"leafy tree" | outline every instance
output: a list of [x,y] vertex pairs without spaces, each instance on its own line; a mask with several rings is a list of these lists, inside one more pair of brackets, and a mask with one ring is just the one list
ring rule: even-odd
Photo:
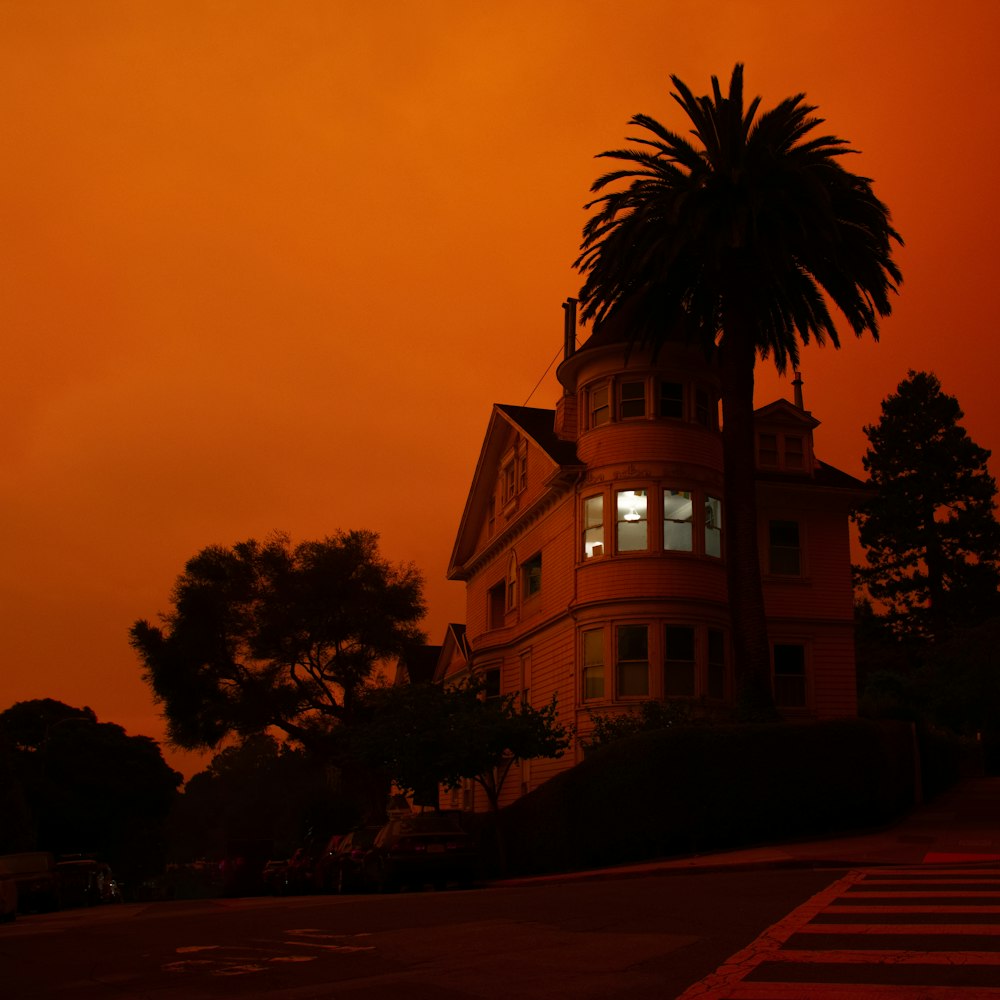
[[184,863],[207,857],[220,858],[232,852],[237,845],[251,843],[259,845],[269,857],[289,857],[311,833],[328,837],[332,831],[346,830],[359,819],[340,795],[330,768],[309,753],[276,739],[271,734],[255,734],[216,753],[206,769],[190,777],[171,817],[171,859]]
[[885,205],[874,195],[870,180],[845,170],[839,158],[851,152],[845,140],[813,132],[822,122],[799,94],[758,115],[759,97],[744,105],[743,66],[735,65],[726,96],[713,76],[713,95],[697,97],[674,75],[675,98],[689,120],[697,145],[643,113],[630,120],[645,132],[628,140],[640,145],[599,154],[625,163],[596,180],[591,190],[604,193],[585,207],[592,210],[575,265],[586,278],[580,293],[583,320],[623,322],[632,340],[655,347],[674,337],[701,344],[719,366],[722,390],[727,575],[740,703],[749,715],[771,712],[769,652],[759,565],[754,457],[753,389],[756,359],[772,357],[779,371],[798,364],[799,342],[840,343],[827,300],[833,303],[856,335],[879,333],[879,318],[891,313],[890,295],[902,278],[893,256],[893,243],[901,243]]
[[514,765],[524,760],[561,756],[571,741],[568,731],[559,723],[555,698],[540,709],[524,702],[518,694],[487,698],[481,683],[476,679],[451,687],[427,683],[401,685],[378,693],[362,752],[401,788],[413,791],[426,802],[440,784],[452,789],[468,778],[481,785],[494,812],[506,781]]
[[185,748],[215,748],[225,737],[243,737],[276,729],[321,758],[339,766],[344,780],[369,814],[384,810],[385,793],[346,753],[345,732],[358,717],[366,690],[379,683],[377,665],[423,637],[416,626],[425,613],[420,573],[410,565],[395,566],[380,557],[376,532],[353,531],[294,546],[280,533],[261,543],[251,539],[228,548],[213,545],[189,560],[172,593],[173,611],[161,616],[160,627],[141,620],[133,625],[129,636],[144,665],[144,677],[164,709],[171,741]]
[[78,709],[49,698],[18,703],[0,714],[0,739],[32,820],[31,843],[22,843],[18,849],[34,848],[59,853],[95,853],[112,864],[127,881],[159,870],[164,858],[164,825],[182,776],[167,765],[156,742],[147,736],[130,736],[115,723],[100,723],[91,708]]
[[957,625],[975,625],[1000,612],[1000,526],[995,517],[996,482],[986,469],[990,453],[973,442],[959,422],[964,416],[956,399],[944,393],[934,374],[912,371],[883,402],[880,421],[863,429],[870,444],[862,463],[874,488],[868,500],[854,513],[867,564],[857,569],[857,577],[877,605],[884,610],[883,620],[897,638],[942,640]]

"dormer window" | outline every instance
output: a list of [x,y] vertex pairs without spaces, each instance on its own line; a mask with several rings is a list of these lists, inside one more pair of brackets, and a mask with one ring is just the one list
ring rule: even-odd
[[790,471],[804,471],[806,467],[806,443],[802,434],[794,433],[760,432],[757,437],[757,467],[768,469],[782,469]]

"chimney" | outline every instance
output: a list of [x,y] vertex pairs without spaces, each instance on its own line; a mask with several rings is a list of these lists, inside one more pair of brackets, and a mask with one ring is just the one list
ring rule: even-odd
[[792,384],[794,388],[794,403],[797,408],[804,410],[803,394],[802,389],[803,382],[800,371],[795,370]]
[[562,305],[564,312],[564,359],[570,358],[575,351],[576,333],[576,311],[577,299],[570,297]]

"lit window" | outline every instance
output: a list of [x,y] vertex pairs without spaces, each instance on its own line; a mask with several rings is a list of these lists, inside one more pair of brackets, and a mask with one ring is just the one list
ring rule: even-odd
[[693,628],[684,626],[667,626],[666,631],[666,643],[664,667],[664,693],[669,696],[695,696],[695,637]]
[[626,490],[617,492],[617,548],[618,552],[646,550],[647,546],[647,490]]
[[780,707],[804,707],[806,703],[806,685],[805,652],[804,646],[800,644],[775,644],[773,648],[774,690],[775,704]]
[[660,382],[660,389],[659,416],[683,419],[683,383],[671,382]]
[[523,592],[526,599],[538,594],[541,590],[542,578],[542,557],[540,553],[529,559],[524,563],[522,571],[523,577]]
[[637,697],[648,696],[649,691],[648,674],[648,627],[644,626],[622,626],[618,628],[617,669],[618,695],[624,697]]
[[638,381],[636,382],[622,382],[619,387],[619,419],[624,419],[644,417],[646,412],[645,403],[645,382]]
[[599,629],[584,631],[582,635],[583,645],[582,691],[584,700],[599,699],[604,697],[604,629]]
[[721,539],[722,529],[721,500],[708,496],[705,501],[705,551],[708,556],[721,557]]
[[769,568],[771,573],[777,575],[798,576],[801,572],[801,557],[799,523],[791,520],[772,520],[769,524]]
[[724,699],[725,693],[725,645],[723,631],[715,629],[708,629],[708,667],[707,690],[709,698],[720,700]]
[[595,427],[609,422],[610,418],[609,385],[605,384],[590,390],[590,426]]
[[664,549],[678,551],[692,551],[692,524],[693,506],[690,492],[684,492],[665,490],[663,498],[664,506]]
[[604,554],[604,498],[602,494],[584,499],[583,503],[584,555],[587,559]]

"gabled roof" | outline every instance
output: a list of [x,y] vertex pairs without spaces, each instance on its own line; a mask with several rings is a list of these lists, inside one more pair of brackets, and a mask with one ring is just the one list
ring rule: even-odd
[[463,579],[463,568],[474,555],[481,528],[487,516],[489,498],[493,496],[500,464],[512,438],[520,434],[533,443],[551,465],[541,476],[542,483],[550,483],[561,473],[576,471],[581,468],[574,443],[559,439],[555,433],[555,410],[501,404],[494,405],[460,523],[447,574],[449,579]]
[[819,426],[820,421],[815,418],[810,411],[804,410],[785,399],[779,399],[754,410],[754,423],[758,428],[762,425],[779,426],[801,426],[812,428]]

